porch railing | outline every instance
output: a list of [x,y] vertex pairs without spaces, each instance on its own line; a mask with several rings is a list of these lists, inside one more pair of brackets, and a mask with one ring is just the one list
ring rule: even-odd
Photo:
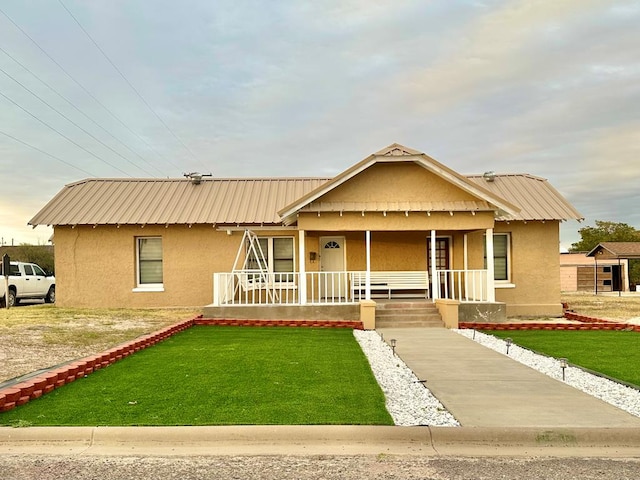
[[[258,270],[238,272],[213,273],[213,305],[297,305],[302,304],[300,294],[301,276],[300,272],[274,273],[265,273]],[[357,303],[366,297],[363,284],[366,272],[360,271],[343,272],[305,272],[306,304],[348,304]],[[415,296],[425,298],[425,293],[429,292],[429,297],[447,298],[462,301],[488,301],[487,270],[440,270],[435,272],[438,280],[435,285],[429,285],[430,276],[427,271],[409,273],[424,276],[424,293],[418,293],[414,290]],[[401,272],[378,272],[372,272],[373,279],[378,279],[386,273],[392,278]],[[405,283],[396,285],[395,293],[402,293],[402,285],[408,291],[417,285]],[[380,288],[372,283],[372,291]]]
[[487,277],[487,270],[437,270],[436,275],[437,279],[436,284],[437,294],[438,298],[458,300],[462,302],[485,302],[489,301],[489,295]]

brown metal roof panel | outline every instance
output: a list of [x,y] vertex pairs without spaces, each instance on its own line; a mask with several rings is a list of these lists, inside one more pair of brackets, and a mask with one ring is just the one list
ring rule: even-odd
[[485,188],[504,198],[508,201],[521,207],[521,211],[514,215],[506,215],[499,218],[505,220],[554,220],[581,219],[582,217],[545,179],[526,174],[496,175],[494,182],[486,181],[482,175],[473,175],[468,178],[478,184],[483,184]]

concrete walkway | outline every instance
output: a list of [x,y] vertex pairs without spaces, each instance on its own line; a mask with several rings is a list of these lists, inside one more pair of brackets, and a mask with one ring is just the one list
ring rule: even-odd
[[430,390],[464,427],[553,427],[592,428],[640,427],[639,418],[521,364],[456,333],[443,328],[385,328],[378,330],[387,342],[394,337],[397,341],[396,352],[420,380],[427,380],[426,385]]

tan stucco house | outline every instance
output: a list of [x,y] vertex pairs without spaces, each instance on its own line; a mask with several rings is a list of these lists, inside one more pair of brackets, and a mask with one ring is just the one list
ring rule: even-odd
[[559,224],[563,221],[582,217],[545,179],[526,174],[497,174],[462,175],[420,152],[394,143],[332,178],[203,178],[197,174],[185,179],[88,179],[67,185],[28,223],[54,226],[58,306],[137,307],[210,305],[232,315],[249,306],[268,312],[302,318],[326,314],[322,307],[358,308],[374,304],[375,299],[413,297],[470,306],[502,305],[508,316],[561,315],[559,249]]

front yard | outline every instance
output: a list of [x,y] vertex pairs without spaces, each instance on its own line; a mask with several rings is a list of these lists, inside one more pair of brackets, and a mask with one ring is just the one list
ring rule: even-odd
[[0,414],[0,425],[209,425],[252,424],[394,424],[385,407],[385,398],[372,373],[367,360],[349,329],[276,328],[272,327],[201,327],[191,328],[158,344],[8,412]]

